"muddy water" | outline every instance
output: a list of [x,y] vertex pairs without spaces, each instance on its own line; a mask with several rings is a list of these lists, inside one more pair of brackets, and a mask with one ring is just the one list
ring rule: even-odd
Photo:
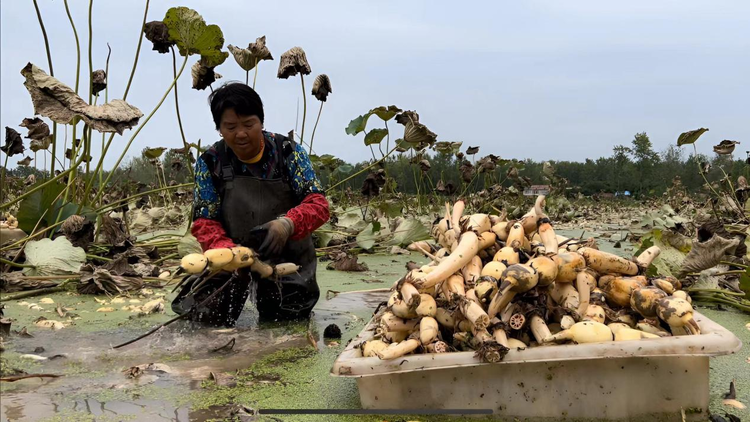
[[[420,261],[419,257],[364,256],[360,259],[369,265],[370,271],[363,273],[344,273],[325,270],[325,262],[319,265],[320,298],[311,324],[258,324],[252,306],[248,306],[236,328],[228,330],[201,327],[188,323],[176,323],[151,337],[120,350],[112,350],[110,346],[134,337],[171,317],[171,313],[138,318],[127,312],[97,313],[96,309],[106,305],[96,302],[93,297],[62,294],[50,296],[56,303],[63,303],[80,317],[72,325],[60,331],[49,331],[35,328],[32,321],[41,315],[57,319],[53,305],[41,304],[45,311],[32,311],[17,301],[7,303],[6,315],[16,319],[13,328],[28,327],[34,338],[12,337],[3,356],[9,366],[35,373],[64,374],[58,379],[35,379],[0,384],[0,421],[119,421],[123,420],[164,421],[193,421],[226,420],[242,406],[252,409],[286,408],[355,409],[360,407],[356,380],[329,377],[331,365],[346,343],[361,330],[374,309],[387,296],[383,291],[343,293],[326,300],[328,290],[343,292],[387,288],[403,273],[405,262],[411,259]],[[739,354],[711,359],[711,410],[716,413],[731,412],[745,419],[750,413],[722,406],[721,397],[732,379],[736,380],[739,401],[750,404],[750,352],[745,345]],[[743,326],[750,318],[743,314],[700,309],[706,315],[735,332],[746,345],[750,343],[750,331]],[[279,416],[277,420],[309,421],[457,420],[433,417],[341,416]],[[632,256],[632,246],[625,242],[616,249],[605,228],[587,228],[584,238],[599,229],[600,248]],[[236,375],[237,386],[218,387],[206,381],[211,372],[221,376]],[[322,331],[330,323],[338,325],[344,334],[341,340],[322,339]],[[134,365],[157,364],[134,380],[121,372]],[[37,362],[19,358],[26,352],[50,358],[61,353],[64,357]],[[233,339],[233,350],[226,352],[210,352]],[[567,236],[580,236],[582,229],[560,231]],[[308,328],[317,346],[317,352],[311,352]],[[135,296],[135,300],[149,300],[161,292],[155,291],[153,295]],[[34,352],[38,346],[45,347],[43,352]]]
[[[210,328],[186,321],[179,321],[138,342],[118,350],[110,347],[136,336],[173,316],[168,305],[166,314],[141,317],[120,308],[134,301],[139,304],[166,294],[167,304],[173,295],[158,290],[113,303],[111,298],[60,293],[48,296],[55,304],[42,303],[40,298],[6,302],[5,316],[14,319],[13,329],[27,328],[32,337],[13,336],[5,344],[6,350],[3,355],[5,369],[16,368],[29,372],[64,375],[59,378],[38,378],[0,384],[0,421],[133,420],[154,420],[199,421],[226,418],[231,403],[210,396],[202,386],[211,374],[231,374],[248,368],[263,358],[287,351],[310,350],[311,341],[316,341],[321,358],[317,360],[318,369],[330,368],[331,357],[342,350],[346,340],[358,332],[377,305],[386,298],[387,292],[367,291],[345,294],[334,293],[358,290],[386,289],[403,272],[405,262],[411,259],[420,261],[419,257],[396,257],[375,256],[362,259],[370,266],[370,271],[359,273],[344,273],[325,270],[325,262],[319,265],[319,279],[321,298],[309,323],[258,323],[257,315],[250,300],[235,328],[229,329]],[[39,316],[64,321],[66,328],[54,331],[38,328],[33,323]],[[323,330],[330,324],[337,324],[344,333],[343,341],[332,342],[322,339]],[[144,366],[155,363],[135,379],[123,372],[136,365]],[[349,407],[359,405],[352,383],[348,384]],[[72,318],[62,318],[54,312],[58,303],[64,305]],[[114,312],[96,312],[103,307],[114,307]],[[44,309],[32,311],[29,306],[35,303]],[[214,351],[231,343],[231,350]],[[23,355],[32,355],[46,360],[33,360]],[[261,382],[273,383],[273,378]]]

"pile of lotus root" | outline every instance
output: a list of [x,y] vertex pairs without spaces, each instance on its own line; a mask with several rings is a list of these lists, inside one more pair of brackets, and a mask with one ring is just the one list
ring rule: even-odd
[[488,214],[463,215],[464,203],[460,200],[451,208],[447,203],[445,216],[434,225],[432,232],[438,246],[425,242],[417,242],[409,246],[410,250],[421,252],[432,260],[429,264],[410,268],[408,273],[395,284],[386,306],[382,306],[375,312],[376,336],[359,345],[363,356],[393,359],[412,353],[443,353],[472,350],[485,362],[500,362],[510,348],[520,349],[563,342],[584,343],[657,339],[663,336],[700,334],[700,328],[694,319],[691,301],[678,280],[671,277],[649,279],[643,274],[660,252],[655,245],[631,260],[596,249],[595,242],[564,238],[555,234],[550,220],[544,213],[544,196],[540,196],[531,210],[516,222]]

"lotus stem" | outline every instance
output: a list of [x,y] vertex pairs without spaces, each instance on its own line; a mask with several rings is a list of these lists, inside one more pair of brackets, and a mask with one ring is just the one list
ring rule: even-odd
[[688,288],[685,292],[692,293],[719,293],[734,296],[744,297],[746,296],[745,292],[741,293],[720,289],[712,289],[692,288]]
[[140,132],[146,125],[163,103],[170,92],[175,85],[179,77],[182,73],[188,60],[189,55],[186,55],[181,67],[176,77],[172,82],[167,90],[161,98],[159,102],[142,123],[138,127],[135,132],[131,137],[114,166],[113,167],[113,171],[110,172],[105,180],[104,184],[100,189],[95,198],[95,202],[100,198],[105,190],[104,188],[109,182],[116,169],[118,168],[129,148],[134,140]]
[[[189,154],[190,147],[186,140],[181,118],[178,99],[178,89],[177,82],[175,82],[174,92],[175,100],[176,113],[180,132],[184,149],[185,147],[186,154]],[[176,81],[177,75],[176,54],[172,45],[170,48],[172,52],[173,64],[173,76]],[[188,166],[192,178],[194,174],[192,166]]]
[[[80,43],[75,24],[72,17],[67,0],[64,0],[64,4],[66,11],[68,17],[73,31],[76,44],[77,62],[76,73],[75,90],[76,94],[78,93],[80,76]],[[36,5],[36,0],[34,1]]]
[[137,66],[143,38],[143,32],[146,23],[150,0],[146,0],[146,2],[142,24],[141,28],[139,30],[139,34],[137,47],[132,69],[125,91],[123,95],[123,101],[127,98],[131,85]]
[[[33,2],[38,20],[43,36],[48,62],[50,76],[54,76],[53,63],[52,65],[51,52],[48,37],[46,31],[40,11],[38,5],[37,0],[33,0]],[[50,176],[54,175],[55,168],[56,148],[56,141],[57,123],[53,121],[52,136],[52,160],[50,172]]]
[[[253,83],[252,87],[254,91],[256,86],[256,81],[258,73],[258,60],[256,57],[255,63],[255,67],[254,65],[255,70],[254,75]],[[247,77],[246,79],[246,85],[247,83]]]
[[177,185],[154,189],[136,194],[107,204],[95,210],[96,214],[100,214],[110,208],[115,207],[118,205],[143,196],[162,191],[181,188],[184,187],[191,187],[195,185],[192,183],[185,183]]
[[306,115],[307,104],[306,99],[304,81],[304,75],[300,72],[300,77],[302,89],[303,107],[303,115],[301,132],[300,137],[301,141],[305,140],[304,139],[304,138]]
[[[105,67],[105,75],[109,75],[109,62],[111,54],[111,46],[107,42],[108,52]],[[108,93],[109,83],[105,87],[105,103],[109,102],[108,101]],[[106,134],[102,133],[102,146],[101,150],[103,153],[105,146],[105,135]],[[102,186],[103,177],[102,173],[98,172],[99,185]],[[93,181],[90,182],[93,183]]]
[[112,261],[112,259],[98,256],[96,255],[90,254],[86,254],[86,258],[93,260],[103,261],[104,262],[108,262]]
[[92,22],[93,0],[90,0],[89,4],[88,25],[89,35],[88,52],[89,74],[89,81],[90,79],[89,88],[89,104],[91,104],[93,97],[93,72],[92,51],[93,33]]
[[321,115],[324,102],[321,101],[319,110],[313,130],[310,140],[309,145],[310,154],[314,153],[313,152],[313,148],[312,150],[314,138],[317,126]]
[[[92,53],[93,33],[92,22],[93,0],[90,0],[89,4],[88,25],[89,34],[88,51],[89,77],[89,92],[88,103],[92,105],[93,97],[93,70]],[[88,136],[85,138],[84,155],[90,157],[92,128],[89,127]],[[86,178],[88,178],[90,170],[90,158],[86,162]]]
[[[0,205],[0,209],[6,208],[22,200],[52,183],[60,179],[66,175],[71,172],[72,166],[58,175],[31,189],[22,194],[10,201]],[[76,163],[75,168],[83,161],[84,156],[81,156]]]
[[365,172],[379,163],[383,161],[395,151],[396,147],[392,148],[384,157],[365,167],[359,171],[346,178],[327,188],[326,191],[327,192],[331,190],[349,180]]
[[21,264],[1,258],[0,259],[0,264],[4,264],[12,267],[19,268],[36,268],[36,266],[35,265],[25,264]]
[[[8,163],[8,160],[10,155],[9,154],[5,154],[5,158],[4,163],[2,170],[0,174],[0,190],[1,190],[6,187],[5,182],[5,175]],[[0,200],[4,200],[4,191],[3,191],[1,192],[0,193]]]
[[178,257],[179,255],[179,253],[171,253],[173,254],[169,254],[157,260],[152,263],[154,265],[159,265],[167,260]]
[[[19,292],[14,294],[10,294],[0,297],[0,301],[5,302],[31,297],[43,295],[60,292],[66,289],[61,285],[53,287],[31,290]],[[38,279],[36,278],[28,277],[24,277],[24,279]],[[59,279],[62,277],[56,277],[55,279]],[[65,276],[64,278],[69,278],[69,276]],[[44,278],[48,280],[51,278]]]
[[[122,100],[126,100],[132,83],[137,66],[143,38],[143,34],[148,12],[150,0],[146,0],[146,3],[141,27],[139,31],[138,43],[132,69],[129,78]],[[113,140],[115,133],[112,133],[109,138],[103,150],[95,171],[95,175],[103,171],[103,165],[106,154]],[[77,212],[80,213],[83,205],[87,205],[89,194],[93,186],[95,177],[87,182],[82,203]],[[104,187],[100,182],[100,190],[104,189]],[[100,195],[97,195],[96,199],[100,199]],[[114,168],[113,170],[110,174],[114,173]]]
[[[77,145],[75,143],[75,135],[77,126],[74,121],[73,132],[73,141],[72,145],[73,149],[73,153],[71,156],[71,160],[78,155],[79,147],[84,146],[84,151],[76,165],[71,167],[72,174],[68,179],[67,185],[63,192],[63,197],[62,204],[64,205],[68,200],[68,195],[71,190],[76,188],[74,182],[75,180],[78,166],[84,158],[88,158],[85,148],[85,145],[88,140],[88,136],[91,133],[87,131],[89,125],[84,125],[82,142]],[[63,209],[62,205],[55,219],[54,224],[61,220]],[[81,212],[82,207],[80,204],[76,214]],[[75,199],[75,190],[73,194],[73,199]]]

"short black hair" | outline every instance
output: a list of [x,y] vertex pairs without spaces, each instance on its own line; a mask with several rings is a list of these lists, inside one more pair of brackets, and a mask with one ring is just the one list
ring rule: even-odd
[[256,115],[263,124],[264,118],[263,104],[260,97],[255,90],[243,83],[239,82],[228,82],[217,89],[210,94],[209,100],[211,111],[217,130],[219,130],[223,112],[228,109],[234,109],[238,115],[247,116]]

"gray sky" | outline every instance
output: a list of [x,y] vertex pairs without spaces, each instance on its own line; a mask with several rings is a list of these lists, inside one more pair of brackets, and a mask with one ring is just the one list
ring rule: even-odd
[[[571,160],[609,156],[615,144],[629,144],[636,132],[647,131],[657,150],[664,150],[681,132],[702,127],[711,128],[699,141],[699,152],[711,153],[711,146],[724,139],[742,141],[734,155],[743,159],[750,145],[750,1],[634,0],[625,2],[536,0],[456,2],[436,1],[300,1],[152,0],[147,20],[161,20],[169,6],[189,6],[222,28],[226,42],[243,47],[263,34],[276,60],[260,63],[257,88],[265,103],[266,129],[284,134],[295,126],[296,104],[301,95],[300,79],[277,80],[278,59],[285,50],[298,45],[306,51],[313,73],[306,81],[308,108],[306,139],[311,133],[319,104],[309,93],[315,74],[329,74],[334,90],[324,107],[314,144],[317,154],[330,153],[349,161],[360,161],[372,156],[359,137],[344,134],[348,121],[376,106],[393,104],[419,112],[421,120],[443,140],[481,146],[480,156],[491,152],[504,158]],[[43,41],[31,0],[1,1],[0,125],[15,127],[34,112],[19,70],[29,61],[48,71]],[[130,73],[145,1],[95,0],[94,5],[93,69],[104,68],[108,42],[113,49],[110,64],[110,99],[121,98]],[[127,101],[149,114],[172,80],[171,55],[159,55],[145,39],[136,75]],[[62,0],[38,0],[51,42],[55,76],[73,87],[75,79],[75,43]],[[188,141],[217,141],[206,99],[209,91],[192,91],[189,67],[198,59],[191,57],[179,82],[180,107]],[[172,95],[131,145],[128,155],[138,154],[146,146],[181,147]],[[82,46],[81,97],[88,98],[87,29],[88,0],[69,0]],[[216,70],[227,80],[244,80],[244,74],[231,57]],[[133,131],[127,131],[123,137],[116,137],[105,164],[112,166]],[[402,126],[392,125],[395,137],[402,136]],[[379,126],[373,118],[368,129]]]

